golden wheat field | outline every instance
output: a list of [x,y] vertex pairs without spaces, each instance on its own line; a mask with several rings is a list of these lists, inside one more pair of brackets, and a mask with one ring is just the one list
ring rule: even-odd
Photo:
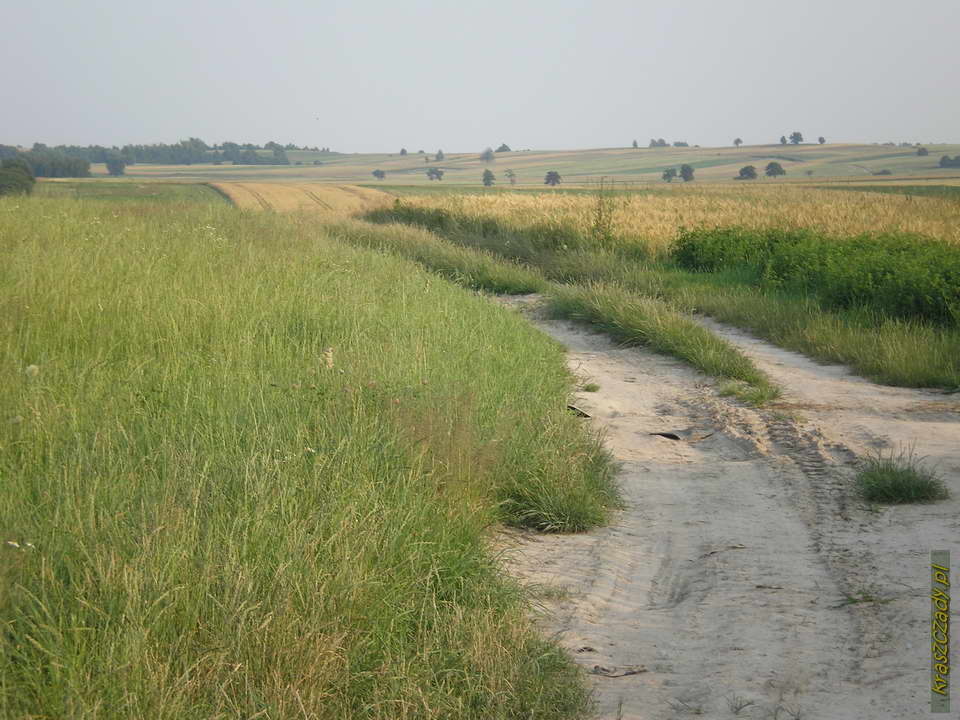
[[[689,188],[679,186],[652,193],[613,195],[604,200],[614,235],[621,241],[644,241],[652,250],[661,249],[675,237],[679,227],[698,226],[799,227],[814,228],[840,236],[865,232],[905,231],[919,233],[960,244],[960,203],[950,199],[910,197],[905,195],[836,191],[790,186],[771,188],[716,186]],[[545,193],[513,194],[421,196],[404,197],[402,203],[416,207],[445,209],[458,216],[493,219],[515,227],[551,229],[576,229],[588,235],[596,222],[599,200],[596,194]]]
[[378,190],[350,185],[334,185],[318,183],[253,183],[230,182],[226,183],[213,183],[212,186],[228,197],[234,205],[243,209],[272,210],[279,211],[320,210],[328,214],[347,215],[359,213],[387,206],[393,201],[393,196]]

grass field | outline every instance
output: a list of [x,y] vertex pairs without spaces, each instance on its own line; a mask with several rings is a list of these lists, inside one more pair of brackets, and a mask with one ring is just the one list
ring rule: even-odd
[[[501,574],[487,545],[498,522],[549,530],[578,530],[602,523],[616,500],[605,452],[565,408],[573,385],[558,345],[529,327],[521,318],[404,260],[346,246],[315,216],[244,212],[219,201],[117,202],[37,197],[0,199],[0,383],[0,542],[0,716],[130,718],[240,717],[395,718],[568,718],[582,715],[588,699],[572,662],[533,630],[527,597]],[[373,235],[389,230],[363,225]]]
[[[482,249],[538,269],[549,280],[586,287],[593,283],[612,285],[637,299],[652,298],[669,303],[678,313],[702,313],[749,330],[780,345],[823,360],[846,363],[865,376],[893,385],[960,388],[960,336],[955,315],[960,307],[960,279],[954,276],[960,245],[960,206],[950,200],[867,193],[836,193],[801,187],[754,189],[718,186],[700,189],[680,188],[673,194],[514,195],[410,196],[392,208],[369,215],[376,222],[401,222],[426,228],[457,244]],[[715,232],[762,238],[765,233],[785,233],[790,237],[816,237],[816,247],[828,249],[832,242],[852,250],[828,261],[826,252],[818,262],[840,262],[835,268],[806,274],[802,284],[782,280],[802,275],[781,270],[778,283],[758,265],[738,261],[704,272],[678,265],[674,250],[683,226],[706,237]],[[914,293],[921,304],[892,309],[904,289],[928,287],[939,300],[921,313],[926,291]],[[841,301],[841,290],[856,278],[859,285]],[[881,242],[884,232],[896,239]]]
[[[129,165],[126,175],[136,179],[192,180],[198,182],[328,182],[337,184],[479,186],[484,169],[492,169],[498,187],[543,187],[546,171],[557,170],[566,184],[582,184],[604,176],[635,186],[659,183],[663,169],[688,164],[695,168],[697,183],[729,182],[744,165],[755,165],[761,173],[769,161],[779,162],[788,174],[779,180],[759,179],[754,184],[781,184],[844,180],[870,183],[925,179],[939,183],[956,184],[960,179],[960,170],[938,168],[939,157],[960,155],[959,145],[928,145],[929,156],[917,156],[915,149],[853,144],[782,146],[778,144],[734,147],[633,149],[629,147],[555,151],[545,150],[498,153],[489,165],[478,158],[483,147],[467,153],[447,151],[444,161],[435,161],[435,153],[383,154],[289,152],[291,166],[194,165],[190,166]],[[444,171],[443,181],[429,181],[424,171],[432,166]],[[371,173],[379,168],[387,174],[383,181],[374,180]],[[511,186],[505,172],[513,170],[517,186]],[[94,175],[106,176],[104,166],[93,166]],[[890,170],[891,176],[873,175],[882,170]]]

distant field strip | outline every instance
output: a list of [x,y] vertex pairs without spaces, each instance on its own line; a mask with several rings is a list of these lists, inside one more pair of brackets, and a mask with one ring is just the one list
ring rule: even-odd
[[388,206],[393,198],[388,194],[375,189],[344,185],[332,185],[320,183],[214,183],[210,185],[223,193],[239,208],[246,209],[284,211],[321,210],[327,213],[350,214],[367,211]]

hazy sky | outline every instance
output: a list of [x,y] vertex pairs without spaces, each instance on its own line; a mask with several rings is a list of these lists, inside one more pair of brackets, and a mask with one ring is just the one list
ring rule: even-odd
[[620,146],[654,137],[706,145],[728,144],[738,135],[748,144],[774,142],[797,128],[810,140],[822,134],[830,141],[960,141],[960,0],[657,0],[388,0],[275,0],[268,2],[241,0],[2,0],[0,144],[171,142],[194,135],[210,142],[291,142],[349,152],[397,152],[398,148],[471,152],[506,141],[512,148],[556,149]]

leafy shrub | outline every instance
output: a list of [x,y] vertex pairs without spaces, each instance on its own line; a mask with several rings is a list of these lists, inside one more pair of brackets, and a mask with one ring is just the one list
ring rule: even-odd
[[11,194],[31,194],[35,182],[33,178],[16,169],[2,169],[0,172],[0,196]]
[[960,322],[960,249],[941,241],[910,233],[863,234],[851,237],[835,238],[813,230],[753,229],[733,227],[717,228],[682,229],[671,250],[672,259],[682,268],[700,272],[715,272],[727,268],[749,268],[764,285],[802,290],[816,295],[825,305],[838,308],[861,306],[895,317],[923,319],[944,324]]

